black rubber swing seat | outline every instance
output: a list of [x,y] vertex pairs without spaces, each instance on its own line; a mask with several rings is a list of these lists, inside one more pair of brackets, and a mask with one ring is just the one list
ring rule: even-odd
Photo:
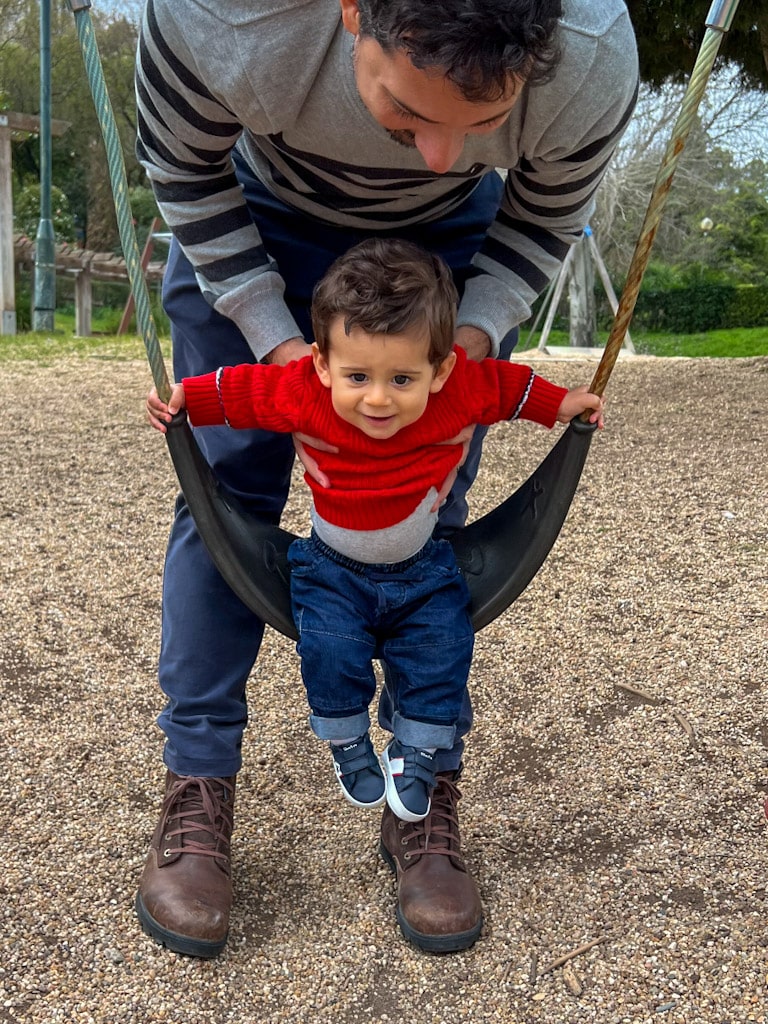
[[[576,418],[569,425],[548,455],[518,490],[490,512],[457,532],[451,540],[458,563],[470,588],[472,625],[476,632],[494,620],[523,592],[543,563],[556,540],[568,512],[584,466],[595,426]],[[236,595],[259,617],[288,638],[299,639],[291,613],[288,549],[296,535],[255,517],[220,485],[198,446],[184,412],[173,418],[166,435],[169,451],[183,493],[197,529],[217,569]]]

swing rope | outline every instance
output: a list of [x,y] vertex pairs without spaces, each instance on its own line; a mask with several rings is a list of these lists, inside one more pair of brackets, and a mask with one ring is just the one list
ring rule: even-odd
[[[581,476],[595,427],[585,417],[573,419],[545,460],[517,490],[491,512],[457,532],[451,542],[470,591],[470,614],[476,632],[492,621],[520,595],[539,570],[560,533]],[[182,491],[198,531],[222,577],[252,611],[288,638],[299,639],[291,613],[287,551],[295,535],[257,519],[221,488],[195,440],[183,411],[170,425],[165,437]],[[672,179],[724,35],[731,23],[739,0],[713,0],[706,22],[706,31],[677,120],[659,170],[606,346],[589,389],[602,396],[627,332]],[[91,0],[67,0],[74,15],[91,90],[105,143],[120,236],[140,328],[155,385],[161,398],[167,402],[171,391],[151,310],[130,209],[124,161],[112,107],[109,99],[90,14]]]
[[105,146],[120,240],[127,268],[131,291],[134,298],[137,323],[142,334],[148,360],[155,385],[162,400],[168,402],[171,390],[158,338],[145,278],[141,266],[141,260],[128,195],[128,186],[124,158],[113,109],[108,93],[90,11],[90,0],[69,0],[69,5],[74,15],[79,40],[88,79]]
[[731,25],[740,0],[713,0],[705,22],[705,33],[682,101],[680,110],[659,167],[609,336],[601,359],[590,386],[591,392],[602,396],[620,351],[633,314],[651,250],[677,167],[725,34]]

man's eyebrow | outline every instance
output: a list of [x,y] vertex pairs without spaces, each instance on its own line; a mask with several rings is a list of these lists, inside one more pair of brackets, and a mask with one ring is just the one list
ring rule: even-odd
[[[442,123],[427,118],[396,97],[390,92],[386,90],[390,99],[394,104],[425,123],[434,124]],[[513,104],[508,108],[500,112],[493,116],[474,123],[466,127],[480,127],[495,122],[511,112]]]

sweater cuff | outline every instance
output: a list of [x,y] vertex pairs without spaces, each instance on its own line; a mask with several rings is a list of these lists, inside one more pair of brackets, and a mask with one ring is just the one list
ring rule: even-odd
[[188,418],[193,426],[198,427],[225,424],[224,410],[220,398],[216,379],[218,370],[204,375],[184,378],[182,382],[184,388],[185,402]]
[[261,361],[275,348],[284,341],[303,336],[283,298],[284,284],[282,277],[276,272],[269,271],[250,280],[245,284],[226,293],[218,298],[215,303],[216,310],[234,321],[246,340],[257,361]]
[[463,297],[460,303],[457,318],[457,326],[474,326],[487,334],[491,342],[491,351],[489,355],[494,358],[498,357],[501,341],[512,329],[530,316],[530,309],[521,298],[502,282],[484,273],[469,279],[466,283]]
[[519,412],[518,418],[536,422],[548,428],[553,427],[557,420],[557,414],[564,397],[568,393],[568,389],[558,386],[534,373],[528,396]]

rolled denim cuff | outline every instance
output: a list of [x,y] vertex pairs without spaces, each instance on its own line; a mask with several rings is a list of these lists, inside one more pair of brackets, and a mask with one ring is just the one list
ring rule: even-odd
[[333,742],[343,739],[357,738],[363,735],[368,731],[370,724],[370,716],[366,709],[353,715],[337,718],[329,718],[310,714],[309,719],[310,728],[317,738]]
[[401,743],[409,746],[421,748],[451,749],[454,745],[456,734],[456,726],[427,723],[405,718],[396,711],[393,717],[393,730],[395,738]]

